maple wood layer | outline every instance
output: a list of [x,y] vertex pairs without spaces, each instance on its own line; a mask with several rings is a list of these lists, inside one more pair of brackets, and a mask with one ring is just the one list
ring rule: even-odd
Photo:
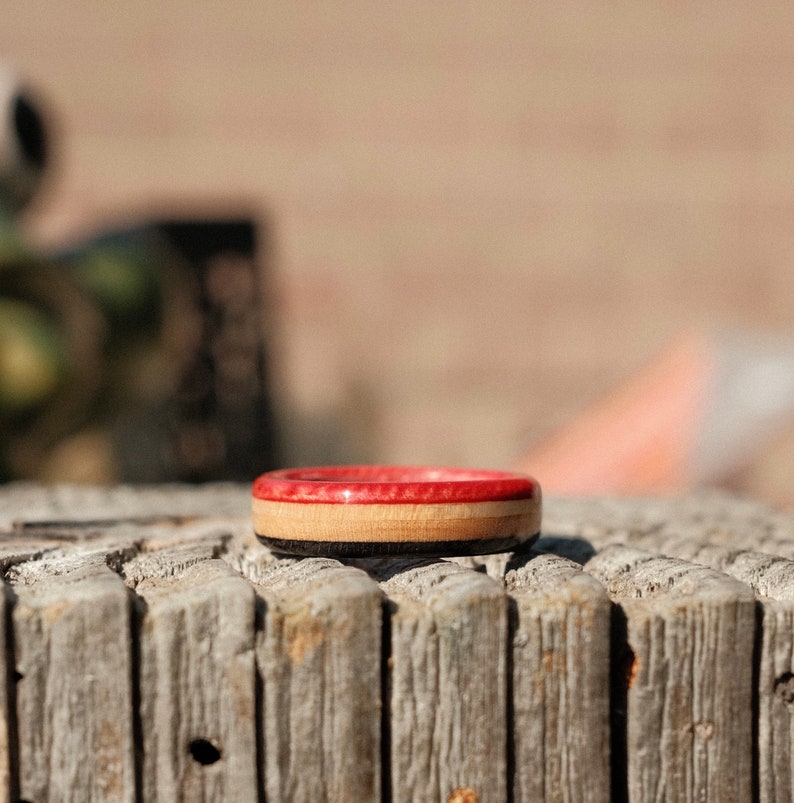
[[276,539],[301,541],[410,542],[461,541],[538,534],[540,529],[541,507],[539,498],[468,503],[414,504],[368,504],[354,505],[297,503],[254,499],[252,508],[254,527],[257,534]]

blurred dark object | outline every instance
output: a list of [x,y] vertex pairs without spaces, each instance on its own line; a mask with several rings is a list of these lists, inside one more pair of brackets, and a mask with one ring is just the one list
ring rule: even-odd
[[246,480],[276,463],[276,435],[268,388],[264,304],[254,224],[246,220],[225,221],[176,221],[141,226],[98,237],[76,249],[48,260],[19,255],[0,261],[0,477],[49,480],[157,482],[164,481]]
[[275,424],[268,386],[262,253],[255,225],[250,217],[163,220],[103,233],[61,254],[37,254],[20,238],[15,216],[31,197],[46,165],[46,140],[40,114],[26,97],[3,84],[0,74],[0,104],[5,104],[4,126],[0,132],[0,481],[19,479],[86,482],[132,482],[246,480],[277,464]]
[[14,214],[26,206],[37,191],[49,162],[49,151],[46,127],[39,103],[34,94],[14,73],[0,67],[0,207],[8,214]]
[[158,455],[155,442],[150,449],[136,448],[141,438],[157,431],[155,408],[119,433],[124,476],[134,480],[152,480],[163,476],[192,481],[215,480],[250,480],[262,465],[278,465],[274,414],[268,387],[265,296],[262,285],[262,271],[255,226],[249,219],[218,221],[170,220],[154,227],[159,238],[182,264],[181,288],[177,275],[164,299],[163,334],[167,332],[172,342],[163,344],[170,354],[177,378],[174,398],[166,399],[160,423],[163,428],[159,443],[167,445],[167,460]]

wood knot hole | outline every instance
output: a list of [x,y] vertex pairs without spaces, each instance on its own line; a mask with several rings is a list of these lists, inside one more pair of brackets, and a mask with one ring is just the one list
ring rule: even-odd
[[628,644],[624,644],[619,647],[619,651],[616,657],[617,669],[616,681],[619,683],[623,691],[630,689],[635,685],[640,668],[640,659]]
[[204,766],[212,765],[218,761],[221,757],[221,752],[213,743],[208,740],[199,738],[190,742],[189,751],[195,761]]
[[775,680],[774,689],[775,695],[781,699],[786,705],[790,707],[794,706],[794,673],[790,672],[786,672],[780,676]]

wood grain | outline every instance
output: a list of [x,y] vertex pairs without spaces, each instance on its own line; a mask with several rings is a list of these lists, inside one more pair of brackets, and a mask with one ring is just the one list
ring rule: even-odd
[[381,796],[382,664],[382,592],[363,572],[330,559],[277,559],[260,546],[227,553],[227,559],[252,583],[261,603],[255,650],[262,691],[259,714],[262,723],[264,787],[268,801],[291,802],[379,800]]
[[611,546],[590,560],[584,568],[603,583],[625,617],[626,654],[631,657],[625,668],[626,717],[625,728],[626,792],[630,801],[693,801],[742,801],[751,799],[753,738],[752,713],[753,654],[755,634],[755,610],[752,592],[744,585],[712,569],[623,546]]
[[131,620],[129,595],[117,573],[108,567],[108,556],[103,552],[50,554],[44,559],[17,564],[7,574],[14,600],[12,616],[15,673],[17,786],[20,800],[106,800],[135,801],[135,748],[133,718]]
[[624,543],[706,566],[731,576],[750,587],[755,592],[760,617],[757,629],[756,661],[754,665],[756,705],[755,735],[757,762],[754,793],[761,803],[783,803],[794,798],[794,731],[789,680],[794,672],[794,564],[783,555],[794,556],[794,530],[791,517],[756,502],[719,493],[693,495],[675,500],[599,500],[571,499],[555,500],[546,506],[552,517],[550,530],[575,539],[556,546],[569,551],[576,548],[576,534],[582,534],[590,548],[616,543]]
[[142,556],[124,565],[125,577],[141,602],[138,607],[138,686],[142,751],[142,794],[146,801],[171,800],[256,800],[258,795],[255,662],[254,649],[255,609],[253,588],[224,562],[212,557],[212,545],[157,552]]
[[718,492],[701,492],[680,497],[655,499],[625,498],[554,497],[545,499],[543,532],[548,536],[565,537],[584,542],[592,549],[612,543],[635,544],[649,543],[645,540],[651,536],[655,545],[668,539],[691,540],[699,544],[712,543],[739,549],[752,549],[794,559],[794,516],[776,510],[757,502]]
[[[10,622],[10,590],[5,582],[0,581],[0,803],[7,803],[11,802],[12,786],[16,786],[16,778],[11,775],[11,738],[16,738],[15,717],[15,695],[13,689],[13,669],[9,678],[9,670],[13,665],[13,654],[9,648],[10,642],[8,630]],[[14,748],[14,762],[16,763],[16,749]]]
[[155,519],[170,520],[200,517],[248,517],[250,508],[250,486],[225,483],[214,483],[197,486],[176,485],[138,486],[41,485],[21,482],[6,485],[0,494],[0,531],[11,531],[15,523],[32,525],[83,522],[86,534],[92,530],[97,533],[97,525],[113,524],[121,520],[138,521]]
[[602,585],[572,561],[553,555],[535,554],[507,566],[503,581],[513,602],[514,618],[512,633],[512,700],[513,800],[521,801],[609,803],[610,799],[609,691],[611,603]]
[[390,648],[388,697],[391,800],[444,801],[457,789],[469,788],[480,802],[506,800],[507,791],[507,665],[508,643],[507,598],[499,584],[488,577],[447,561],[383,561],[370,567],[390,601]]
[[746,550],[735,550],[711,544],[682,543],[677,541],[669,552],[688,555],[688,559],[718,569],[750,586],[757,595],[760,614],[756,672],[757,718],[757,792],[759,803],[785,803],[794,799],[794,661],[794,562],[777,556]]
[[446,560],[278,558],[257,543],[250,520],[248,488],[76,489],[17,486],[0,490],[0,668],[0,800],[320,800],[546,801],[785,801],[792,798],[794,723],[794,573],[786,552],[794,549],[794,519],[749,501],[708,494],[672,500],[546,499],[545,534],[535,550]]
[[756,684],[757,798],[762,803],[784,803],[794,798],[794,721],[792,714],[794,703],[794,672],[794,562],[785,558],[750,550],[738,550],[715,544],[700,542],[690,537],[671,536],[661,540],[652,534],[644,540],[664,553],[721,571],[749,586],[756,594],[759,617],[756,652]]
[[536,499],[511,500],[492,502],[428,504],[367,504],[353,505],[274,502],[256,499],[253,503],[253,516],[256,532],[268,537],[286,540],[313,541],[369,542],[381,540],[399,543],[459,541],[536,535],[540,528],[540,506]]

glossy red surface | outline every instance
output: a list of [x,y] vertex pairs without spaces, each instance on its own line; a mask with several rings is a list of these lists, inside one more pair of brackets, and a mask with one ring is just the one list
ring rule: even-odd
[[536,498],[540,496],[540,489],[536,481],[525,475],[508,472],[441,467],[369,466],[358,465],[286,469],[265,473],[254,481],[253,496],[258,499],[299,503],[346,504],[423,504],[468,503]]

